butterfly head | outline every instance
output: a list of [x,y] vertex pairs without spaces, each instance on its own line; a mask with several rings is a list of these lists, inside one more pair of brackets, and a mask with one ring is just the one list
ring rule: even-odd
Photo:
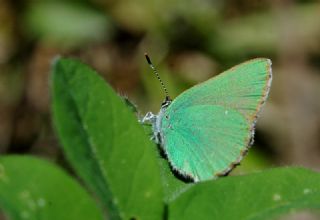
[[170,105],[172,101],[170,97],[168,96],[166,96],[165,100],[162,102],[161,107],[162,108],[166,108]]

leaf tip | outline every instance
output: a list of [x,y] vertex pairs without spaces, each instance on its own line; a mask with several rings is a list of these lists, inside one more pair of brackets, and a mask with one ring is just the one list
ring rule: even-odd
[[61,60],[61,55],[59,54],[57,55],[56,55],[52,58],[51,63],[52,68],[58,64],[56,63],[60,62],[58,61]]

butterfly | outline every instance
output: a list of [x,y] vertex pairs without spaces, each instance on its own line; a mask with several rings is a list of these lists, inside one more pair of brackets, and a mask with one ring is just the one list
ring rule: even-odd
[[166,89],[150,59],[146,53],[145,55],[147,60],[160,82],[166,94],[166,97],[161,106],[159,113],[155,115],[149,111],[142,120],[143,123],[149,122],[152,126],[153,137],[151,138],[161,147],[173,170],[184,177],[191,179],[195,182],[213,179],[226,175],[241,161],[246,154],[253,141],[255,125],[260,111],[266,101],[271,87],[272,77],[271,60],[264,58],[258,58],[247,61],[187,90],[181,94],[176,99],[171,100]]

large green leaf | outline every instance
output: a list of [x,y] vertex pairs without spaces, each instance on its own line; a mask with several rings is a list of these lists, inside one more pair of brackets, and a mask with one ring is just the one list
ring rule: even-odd
[[97,195],[101,199],[102,203],[108,207],[108,211],[113,219],[119,218],[160,219],[163,213],[163,199],[161,181],[156,148],[146,136],[142,127],[138,122],[137,119],[110,87],[89,67],[77,61],[70,59],[60,59],[54,63],[52,79],[53,113],[56,129],[66,155],[76,171]]
[[86,220],[90,219],[94,220],[103,219],[101,211],[97,207],[94,201],[81,186],[63,171],[52,164],[45,161],[28,156],[4,156],[0,158],[0,205],[10,219],[14,220],[25,219],[38,219],[55,220],[59,219],[78,220]]
[[169,219],[182,219],[186,220],[193,219],[245,220],[272,219],[279,215],[303,209],[309,209],[320,210],[320,174],[315,172],[300,168],[282,168],[280,169],[274,169],[262,172],[244,176],[237,176],[218,179],[219,180],[205,182],[195,185],[170,204],[169,209]]
[[161,173],[163,189],[164,193],[164,201],[167,203],[175,199],[193,185],[192,182],[188,184],[176,177],[172,172],[169,166],[169,165],[168,161],[162,158],[159,161],[161,169]]

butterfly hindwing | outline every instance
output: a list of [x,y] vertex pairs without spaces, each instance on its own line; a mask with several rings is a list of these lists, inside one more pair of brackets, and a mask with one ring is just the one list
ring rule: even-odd
[[271,64],[270,60],[261,58],[249,61],[232,68],[217,76],[184,92],[171,103],[163,116],[161,126],[163,141],[162,145],[173,168],[184,175],[189,176],[195,180],[204,180],[211,179],[228,172],[232,168],[234,164],[239,162],[246,151],[253,133],[254,126],[257,115],[268,94],[271,81]]
[[250,137],[248,133],[249,128],[245,118],[240,114],[232,109],[228,111],[224,108],[220,106],[199,105],[190,107],[180,111],[179,114],[174,114],[166,120],[163,121],[163,134],[165,137],[165,143],[167,155],[173,166],[175,168],[184,175],[189,176],[195,180],[203,180],[210,179],[220,174],[230,165],[230,161],[240,161],[244,148],[243,143],[248,141]]

